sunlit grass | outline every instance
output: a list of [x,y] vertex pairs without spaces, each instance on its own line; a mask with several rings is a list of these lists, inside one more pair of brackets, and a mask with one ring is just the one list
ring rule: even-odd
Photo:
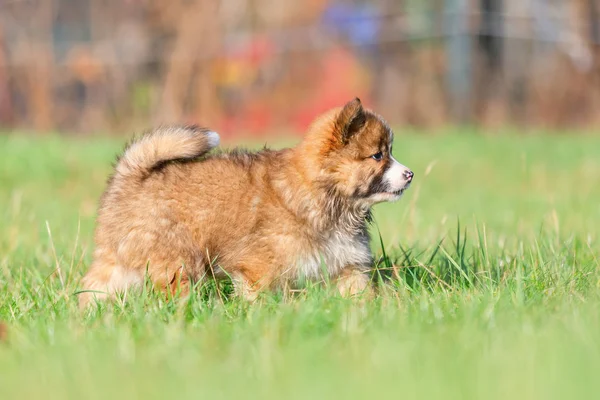
[[0,346],[0,398],[169,398],[235,397],[288,398],[476,398],[591,398],[600,388],[595,374],[600,366],[600,322],[598,238],[600,222],[600,138],[576,136],[482,136],[454,134],[433,137],[414,133],[395,137],[394,155],[416,172],[414,184],[399,203],[377,206],[372,234],[377,261],[374,271],[380,296],[367,302],[340,299],[326,287],[312,286],[292,296],[275,293],[252,305],[232,298],[228,286],[203,285],[186,301],[164,298],[147,287],[144,293],[81,314],[74,298],[82,272],[89,266],[96,203],[121,142],[115,139],[85,140],[52,138],[0,137],[0,320],[5,321],[9,337]]

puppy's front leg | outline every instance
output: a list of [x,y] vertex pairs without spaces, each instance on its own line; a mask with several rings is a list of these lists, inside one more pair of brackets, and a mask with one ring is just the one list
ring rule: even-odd
[[250,302],[254,302],[258,296],[259,290],[256,284],[252,284],[250,280],[242,273],[238,272],[232,274],[232,280],[236,296]]
[[350,297],[360,295],[370,297],[373,295],[373,289],[367,272],[364,268],[360,268],[353,266],[348,266],[342,270],[336,281],[336,285],[341,295],[345,297]]

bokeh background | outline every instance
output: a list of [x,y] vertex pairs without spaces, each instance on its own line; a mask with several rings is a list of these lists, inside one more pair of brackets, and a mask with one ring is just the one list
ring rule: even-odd
[[5,131],[65,132],[73,134],[125,133],[161,123],[196,122],[213,127],[223,135],[286,135],[302,132],[318,112],[358,96],[397,126],[416,126],[425,130],[449,124],[466,124],[490,128],[502,126],[553,129],[590,129],[600,124],[600,37],[599,0],[294,0],[0,0],[0,127]]
[[[0,399],[169,399],[227,398],[255,399],[476,399],[594,399],[600,392],[600,37],[599,0],[0,0]],[[374,301],[344,301],[319,285],[288,296],[277,293],[251,305],[228,296],[231,290],[207,280],[188,299],[168,298],[152,290],[128,294],[83,314],[77,308],[80,280],[92,262],[96,210],[114,159],[129,136],[163,123],[200,123],[220,132],[225,147],[236,145],[281,147],[294,144],[316,113],[358,97],[389,120],[395,130],[394,157],[415,171],[415,180],[400,202],[376,205],[370,227],[376,272],[384,286]]]

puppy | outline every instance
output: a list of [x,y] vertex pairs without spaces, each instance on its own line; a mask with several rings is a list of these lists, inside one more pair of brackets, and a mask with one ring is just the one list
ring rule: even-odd
[[329,276],[343,295],[357,294],[369,289],[368,271],[372,264],[367,223],[371,208],[375,203],[398,200],[413,180],[413,172],[392,157],[393,132],[382,117],[364,108],[358,98],[318,117],[309,128],[304,140],[295,149],[265,150],[254,153],[238,150],[207,155],[220,141],[217,133],[197,126],[161,128],[133,141],[118,160],[99,207],[93,261],[82,282],[80,306],[141,285],[147,273],[155,286],[166,292],[186,294],[193,283],[208,277],[232,279],[237,294],[249,300],[255,299],[261,290],[294,286],[300,282]]

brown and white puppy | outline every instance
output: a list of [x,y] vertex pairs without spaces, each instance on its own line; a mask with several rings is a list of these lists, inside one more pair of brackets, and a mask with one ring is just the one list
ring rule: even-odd
[[220,142],[216,132],[194,126],[162,128],[148,134],[131,143],[117,162],[114,173],[102,198],[98,214],[93,263],[82,282],[81,305],[141,285],[146,272],[156,286],[167,292],[181,290],[185,295],[191,283],[207,277],[231,277],[238,294],[252,301],[262,289],[293,286],[299,281],[322,278],[325,272],[335,281],[342,294],[357,294],[369,288],[368,270],[372,263],[366,222],[372,206],[378,202],[398,200],[413,179],[413,173],[394,159],[391,154],[393,135],[389,125],[378,115],[364,108],[358,98],[340,108],[334,109],[318,117],[309,129],[304,140],[295,148],[275,151],[266,149],[255,153],[237,151],[207,155]]

